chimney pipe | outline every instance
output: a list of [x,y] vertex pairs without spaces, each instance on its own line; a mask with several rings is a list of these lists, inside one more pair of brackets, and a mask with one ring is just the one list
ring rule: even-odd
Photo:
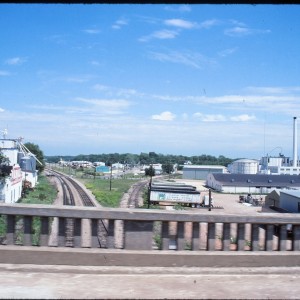
[[297,156],[298,158],[297,151],[297,117],[294,117],[293,138],[293,167],[297,167],[297,159],[298,161]]

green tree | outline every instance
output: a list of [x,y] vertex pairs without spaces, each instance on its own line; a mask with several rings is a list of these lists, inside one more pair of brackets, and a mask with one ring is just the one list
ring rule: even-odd
[[148,176],[155,176],[155,170],[152,165],[150,167],[145,169],[145,175]]
[[149,155],[148,153],[142,153],[144,152],[140,153],[139,157],[140,161],[140,164],[148,164],[150,162]]
[[32,143],[28,142],[29,143],[25,143],[24,145],[31,153],[35,155],[38,160],[43,164],[41,165],[37,160],[37,164],[36,167],[40,174],[44,170],[45,166],[44,159],[44,155],[42,151],[37,144]]
[[13,167],[9,165],[10,162],[8,158],[1,153],[3,152],[0,152],[0,178],[4,178],[10,175],[12,168]]
[[169,163],[165,163],[167,164],[162,164],[162,169],[164,173],[170,174],[174,171],[174,167],[173,164]]

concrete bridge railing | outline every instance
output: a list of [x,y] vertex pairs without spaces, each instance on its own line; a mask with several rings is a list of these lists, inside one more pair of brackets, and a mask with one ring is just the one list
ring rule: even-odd
[[[206,213],[194,211],[165,211],[141,209],[121,209],[85,207],[39,205],[5,204],[0,204],[2,245],[17,245],[30,247],[35,244],[39,246],[48,247],[97,248],[150,251],[165,250],[186,251],[206,251],[210,252],[221,251],[235,251],[239,252],[252,251],[268,252],[277,251],[287,251],[292,252],[300,250],[300,215],[294,214],[263,213],[253,216],[234,215],[211,211]],[[100,230],[105,231],[105,242],[99,242]],[[39,223],[39,232],[34,232],[34,224]],[[57,223],[57,232],[53,228],[53,223],[56,219]],[[104,221],[105,229],[99,225],[100,220]],[[72,244],[68,243],[68,236],[72,237]],[[73,226],[69,226],[68,220],[73,220]],[[50,240],[55,235],[55,241],[51,244]],[[118,245],[117,240],[118,235],[121,241]],[[121,235],[116,232],[121,228]],[[34,243],[34,240],[38,233],[38,238]],[[83,222],[89,225],[84,227]],[[84,239],[89,240],[84,244]]]

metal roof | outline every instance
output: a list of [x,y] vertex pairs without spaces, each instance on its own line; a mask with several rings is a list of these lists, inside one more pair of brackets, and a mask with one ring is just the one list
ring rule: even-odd
[[283,193],[296,197],[300,198],[300,191],[298,190],[291,190],[287,191],[281,191],[281,193]]
[[225,169],[226,167],[219,165],[184,165],[183,169]]
[[231,186],[252,186],[275,187],[300,187],[300,175],[280,175],[258,174],[242,174],[220,173],[212,173],[216,181],[220,182],[222,185]]
[[259,160],[249,159],[241,159],[233,161],[233,163],[259,163]]

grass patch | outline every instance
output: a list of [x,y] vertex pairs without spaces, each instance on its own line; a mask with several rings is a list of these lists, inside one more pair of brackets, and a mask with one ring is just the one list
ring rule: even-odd
[[[19,203],[26,204],[53,204],[54,200],[56,199],[57,193],[55,186],[51,184],[48,180],[46,176],[40,174],[38,183],[39,182],[33,190],[27,190],[24,197],[19,200]],[[40,225],[40,217],[33,217],[32,228],[32,245],[39,245]],[[16,244],[22,244],[23,238],[23,216],[16,216]],[[6,232],[7,228],[6,224],[7,220],[7,216],[3,215],[0,219],[0,245],[4,242],[6,238]]]
[[102,205],[106,207],[119,207],[121,199],[124,193],[126,193],[133,184],[139,180],[137,179],[113,179],[111,182],[111,191],[110,188],[110,180],[99,179],[98,178],[94,179],[80,179],[85,185],[95,196],[96,200]]
[[38,183],[39,182],[34,189],[35,190],[31,190],[27,191],[25,195],[19,202],[23,204],[53,204],[54,200],[55,200],[57,195],[57,191],[54,185],[52,185],[44,175],[40,175]]

